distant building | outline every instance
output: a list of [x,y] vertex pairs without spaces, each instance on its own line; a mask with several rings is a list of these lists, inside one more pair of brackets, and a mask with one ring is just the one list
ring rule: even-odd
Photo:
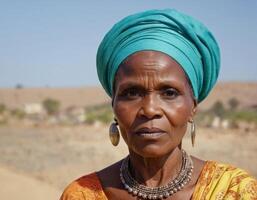
[[66,114],[70,120],[71,121],[74,123],[81,123],[85,122],[86,119],[85,110],[83,107],[75,106],[71,106],[67,108],[65,112],[66,112]]
[[212,122],[211,126],[214,128],[220,128],[221,124],[221,119],[219,117],[215,117]]
[[24,112],[28,115],[41,114],[43,114],[45,112],[43,107],[42,104],[38,103],[27,103],[29,104],[25,104],[24,108]]

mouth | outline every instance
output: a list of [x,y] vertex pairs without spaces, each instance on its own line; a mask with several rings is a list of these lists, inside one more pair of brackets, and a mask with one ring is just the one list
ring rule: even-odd
[[164,130],[158,128],[152,127],[153,128],[143,127],[145,128],[141,128],[135,131],[135,134],[142,137],[146,137],[153,138],[158,137],[166,133]]

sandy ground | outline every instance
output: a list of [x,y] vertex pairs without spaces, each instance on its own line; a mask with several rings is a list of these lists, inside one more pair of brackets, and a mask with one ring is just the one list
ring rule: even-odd
[[44,182],[35,179],[30,177],[19,174],[4,168],[0,168],[0,178],[1,176],[0,185],[1,185],[0,189],[1,199],[6,200],[18,200],[16,199],[23,200],[55,200],[59,198],[60,192],[60,191],[51,186],[50,186]]
[[[127,149],[125,143],[121,142],[118,147],[113,147],[108,140],[108,127],[104,126],[82,126],[50,127],[28,127],[20,125],[14,126],[0,126],[0,190],[1,198],[10,200],[15,199],[23,200],[46,199],[58,199],[65,186],[74,179],[90,172],[98,170],[124,157],[127,153]],[[189,136],[185,136],[183,143],[183,147],[190,153],[203,159],[212,160],[229,163],[245,169],[257,178],[257,161],[256,157],[257,151],[257,133],[247,133],[234,130],[225,130],[203,129],[197,128],[196,146],[192,149]]]

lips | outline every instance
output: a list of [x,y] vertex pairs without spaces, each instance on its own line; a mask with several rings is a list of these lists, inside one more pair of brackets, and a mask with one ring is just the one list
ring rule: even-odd
[[135,131],[135,132],[138,136],[151,137],[157,137],[165,133],[167,133],[163,130],[158,128],[153,127],[149,128],[148,127],[145,127],[141,128]]

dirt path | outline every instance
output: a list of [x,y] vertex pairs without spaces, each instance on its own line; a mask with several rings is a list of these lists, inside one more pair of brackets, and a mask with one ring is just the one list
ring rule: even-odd
[[60,191],[59,191],[53,187],[50,186],[45,183],[40,181],[33,178],[27,177],[23,175],[14,172],[2,167],[0,167],[0,189],[1,199],[10,200],[58,200],[60,195]]

